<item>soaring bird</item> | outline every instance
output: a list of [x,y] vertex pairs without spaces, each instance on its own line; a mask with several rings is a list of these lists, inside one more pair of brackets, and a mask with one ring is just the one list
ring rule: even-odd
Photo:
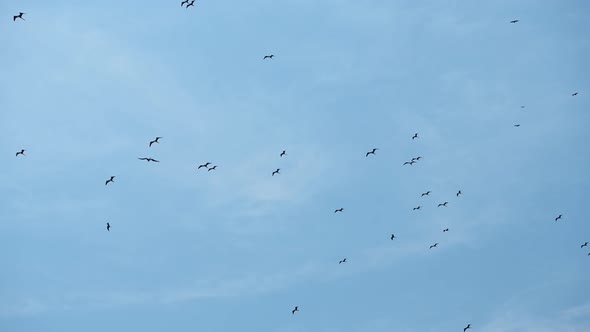
[[186,5],[187,10],[190,6],[194,6],[194,4],[195,0],[192,0],[191,2]]
[[185,0],[181,2],[181,7],[185,6],[184,5],[189,3],[189,0]]
[[428,191],[426,192],[421,194],[421,198],[423,196],[428,196],[431,192],[432,191]]
[[283,150],[280,155],[281,158],[283,156],[286,155],[286,152],[287,151]]
[[450,230],[447,228],[443,230],[443,232],[447,232]]
[[280,168],[277,168],[276,170],[272,172],[272,176],[274,176],[276,174],[280,174]]
[[439,243],[434,243],[436,244],[431,245],[429,249],[436,248],[438,244]]
[[215,170],[216,170],[217,165],[214,166],[210,168],[208,168],[208,171]]
[[520,127],[520,124],[515,124],[514,127]]
[[333,212],[335,213],[339,212],[343,212],[343,208],[338,208],[340,209],[337,209]]
[[418,207],[414,207],[413,210],[420,210],[421,206],[416,206]]
[[292,314],[293,314],[298,311],[299,311],[298,306],[294,306],[296,307],[292,310]]
[[573,96],[577,96],[578,94],[578,92],[576,92],[571,95]]
[[464,328],[464,332],[466,332],[466,330],[471,328],[471,325],[469,324],[468,323],[467,327]]
[[149,146],[150,147],[153,145],[151,144],[158,143],[159,143],[159,139],[163,138],[161,137],[157,137],[152,141],[150,141]]
[[560,219],[562,219],[562,215],[560,214],[559,216],[555,218],[555,222],[556,221]]
[[585,243],[581,245],[581,248],[588,246],[589,242],[585,242]]
[[339,264],[346,263],[346,258],[344,258],[344,259],[339,261]]
[[518,20],[514,20],[510,21],[510,23],[516,23],[520,21]]
[[152,158],[147,158],[143,157],[145,158],[137,158],[140,160],[144,160],[148,162],[159,162],[159,161]]
[[107,222],[107,228],[106,226],[107,231],[110,231],[110,227],[111,229],[110,223]]
[[263,61],[264,60],[268,58],[269,59],[273,59],[274,55],[270,54],[272,55],[266,55],[263,57]]
[[420,157],[416,157],[412,158],[412,161],[418,161],[423,157],[418,156]]
[[394,234],[391,234],[390,240],[391,239],[392,241],[395,237]]
[[366,157],[368,157],[369,154],[371,154],[375,155],[375,152],[379,149],[377,148],[373,148],[372,151],[370,151],[366,153]]
[[415,133],[412,138],[413,139],[419,138],[418,137],[418,133]]
[[110,179],[109,179],[105,182],[105,186],[109,184],[107,183],[114,182],[114,180],[115,176],[111,176]]
[[438,204],[438,207],[442,206],[446,207],[448,203],[449,202],[446,202]]
[[457,197],[462,194],[461,190],[459,190],[456,194]]
[[204,163],[206,164],[202,164],[198,166],[198,170],[199,169],[203,167],[207,168],[211,163],[209,162]]
[[16,153],[16,157],[18,157],[20,155],[26,156],[25,155],[24,151],[25,152],[26,150],[24,149],[20,149],[22,150]]
[[17,18],[19,18],[23,20],[26,20],[23,17],[23,15],[26,13],[20,12],[18,13],[20,14],[13,16],[13,21],[16,21]]

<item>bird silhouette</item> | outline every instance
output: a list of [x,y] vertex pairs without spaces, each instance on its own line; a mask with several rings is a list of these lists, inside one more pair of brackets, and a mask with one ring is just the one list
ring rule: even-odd
[[395,238],[394,234],[391,234],[390,239],[391,240],[393,240]]
[[589,242],[585,242],[585,243],[581,245],[581,248],[588,246]]
[[412,137],[412,139],[414,139],[418,138],[418,133],[415,133]]
[[344,259],[339,261],[339,264],[346,263],[347,262],[345,257]]
[[16,21],[17,18],[19,18],[23,20],[26,20],[23,17],[23,15],[26,13],[20,12],[18,13],[20,14],[13,16],[13,21]]
[[515,124],[514,127],[520,127],[520,124]]
[[159,162],[159,161],[152,158],[147,158],[143,157],[145,158],[137,158],[140,160],[144,160],[148,162]]
[[372,151],[370,151],[366,153],[366,157],[368,157],[369,154],[371,154],[375,155],[375,152],[379,149],[377,148],[373,148]]
[[459,190],[456,194],[457,197],[462,194],[461,190]]
[[560,214],[559,216],[555,218],[555,222],[556,221],[560,219],[562,219],[562,215]]
[[438,204],[438,207],[442,206],[446,207],[448,203],[449,202],[446,202]]
[[217,165],[214,166],[210,168],[208,168],[208,171],[215,170],[216,170]]
[[110,227],[111,229],[110,223],[107,222],[107,228],[106,226],[107,231],[110,231]]
[[153,145],[151,144],[158,143],[159,143],[159,139],[163,138],[161,137],[157,137],[152,141],[150,141],[149,146],[150,147]]
[[343,212],[343,208],[338,208],[340,209],[337,209],[333,212],[335,213],[339,212]]
[[450,230],[447,228],[443,230],[443,232],[447,232]]
[[26,150],[24,149],[20,149],[22,150],[16,153],[16,157],[19,157],[17,156],[21,155],[25,156],[25,152]]
[[114,180],[115,176],[111,176],[110,179],[109,179],[105,182],[105,186],[109,184],[107,183],[114,182]]
[[294,314],[294,313],[299,311],[298,306],[295,306],[293,310],[292,309],[292,314]]
[[272,172],[272,176],[274,176],[276,174],[280,174],[280,168],[277,168],[276,170]]
[[436,248],[438,244],[439,243],[434,243],[436,244],[431,245],[429,249]]
[[412,161],[418,161],[423,157],[418,156],[420,157],[415,157],[410,160]]
[[186,6],[187,10],[190,6],[194,6],[194,4],[195,0],[193,0],[187,4]]
[[428,191],[426,192],[421,194],[421,198],[423,196],[428,196],[431,192],[432,191]]
[[471,328],[471,325],[469,324],[464,328],[464,332],[466,332],[466,330]]
[[185,0],[181,2],[181,7],[185,6],[184,5],[189,3],[189,0]]
[[283,150],[280,155],[281,158],[283,156],[286,155],[286,152],[287,151]]
[[513,24],[519,22],[519,20],[513,20],[509,22]]
[[211,163],[209,162],[206,163],[198,166],[198,170],[199,169],[203,167],[207,168]]
[[578,92],[576,92],[571,95],[573,96],[577,96],[578,94]]
[[264,60],[268,58],[269,59],[273,59],[274,55],[270,54],[272,55],[266,55],[263,57],[263,61]]
[[416,206],[418,207],[414,207],[413,210],[420,210],[421,206]]

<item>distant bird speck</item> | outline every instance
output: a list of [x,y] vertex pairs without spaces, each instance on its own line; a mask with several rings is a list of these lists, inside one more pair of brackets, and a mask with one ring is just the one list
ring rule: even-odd
[[195,0],[193,0],[187,4],[186,6],[187,10],[190,6],[194,6],[194,4]]
[[209,162],[204,163],[206,164],[202,164],[198,166],[198,169],[205,167],[206,169],[211,163]]
[[109,179],[105,182],[105,186],[112,182],[114,183],[114,180],[115,176],[111,176],[110,179]]
[[431,191],[427,191],[427,192],[421,194],[421,198],[423,196],[430,196],[428,195],[432,192]]
[[413,210],[420,210],[421,208],[421,206],[416,206],[418,207],[414,207]]
[[518,23],[520,21],[518,20],[513,20],[509,22],[513,24],[515,23]]
[[415,133],[412,138],[413,139],[419,138],[418,137],[418,133]]
[[276,174],[280,174],[280,168],[277,168],[276,170],[272,172],[272,176],[274,176]]
[[577,96],[578,94],[578,92],[576,92],[571,95],[573,96]]
[[159,139],[163,138],[161,137],[156,137],[154,140],[149,142],[149,147],[153,146],[152,145],[152,144],[157,143],[159,143]]
[[457,197],[462,194],[461,190],[459,190],[456,194]]
[[443,234],[445,232],[447,232],[450,230],[447,228],[443,230]]
[[295,306],[293,310],[292,309],[292,314],[294,314],[294,313],[299,311],[298,306]]
[[21,155],[25,156],[25,152],[26,150],[24,149],[20,149],[22,150],[16,153],[16,157],[19,157],[17,156]]
[[217,165],[214,166],[210,168],[208,168],[208,172],[214,170],[216,170]]
[[379,149],[377,148],[373,148],[372,151],[370,151],[366,153],[366,157],[367,157],[371,154],[375,155],[375,152]]
[[434,243],[436,244],[431,245],[429,249],[436,248],[438,244],[439,243]]
[[184,5],[189,3],[189,0],[185,0],[181,2],[181,7],[185,6]]
[[585,243],[581,245],[581,248],[583,248],[587,246],[588,246],[589,242],[585,242]]
[[466,332],[466,330],[471,328],[471,326],[469,323],[464,329],[463,331]]
[[343,208],[338,208],[340,209],[337,209],[333,212],[335,213],[339,212],[343,212]]
[[515,124],[514,127],[520,127],[520,124]]
[[106,226],[107,231],[110,231],[110,227],[111,229],[110,223],[107,222],[107,228]]
[[144,160],[148,162],[159,162],[159,161],[152,158],[147,158],[143,157],[145,158],[137,158],[140,160]]
[[391,234],[390,239],[390,240],[394,240],[395,239],[395,235],[393,234]]
[[272,55],[265,55],[263,58],[263,60],[268,59],[273,59],[274,57],[274,55],[270,54]]
[[22,20],[26,20],[23,17],[23,15],[26,13],[20,12],[18,13],[20,14],[13,16],[13,21],[16,21],[17,18],[20,18]]
[[562,215],[561,214],[555,218],[555,221],[562,219]]
[[446,202],[438,204],[438,207],[444,206],[445,208],[447,206],[448,202]]
[[283,150],[280,155],[280,157],[282,157],[286,155],[286,151],[284,150]]
[[339,261],[339,264],[346,263],[347,261],[347,260],[345,257],[344,259]]

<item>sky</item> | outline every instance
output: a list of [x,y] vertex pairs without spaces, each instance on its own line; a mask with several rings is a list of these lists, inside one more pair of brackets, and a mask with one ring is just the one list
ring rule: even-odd
[[[590,237],[588,198],[590,183],[589,41],[590,3],[585,0],[412,1],[408,0],[307,0],[197,1],[191,9],[180,8],[180,1],[137,1],[9,0],[0,2],[0,263],[0,330],[13,332],[128,331],[408,332],[461,331],[469,323],[473,332],[580,332],[590,330],[590,247],[580,248]],[[205,161],[219,166],[214,171],[196,170]],[[153,157],[161,162],[149,164],[138,157]],[[423,157],[413,165],[402,164],[417,156]],[[163,137],[157,145],[147,146],[157,135]],[[11,18],[22,11],[26,21]],[[24,148],[27,156],[14,156]],[[113,175],[116,182],[103,185]],[[364,154],[377,147],[375,155]]]

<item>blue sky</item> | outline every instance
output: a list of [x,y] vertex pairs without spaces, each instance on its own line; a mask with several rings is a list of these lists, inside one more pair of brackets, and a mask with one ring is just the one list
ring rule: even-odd
[[[275,332],[460,331],[469,323],[478,332],[579,332],[590,330],[589,248],[579,246],[590,238],[587,198],[590,181],[588,76],[590,4],[586,1],[396,1],[308,0],[198,1],[193,9],[180,8],[180,1],[4,1],[0,3],[0,130],[3,139],[0,148],[0,330],[5,331],[271,331]],[[220,166],[214,172],[196,171],[196,165],[209,161]],[[403,161],[422,155],[416,166],[402,166]],[[140,162],[137,157],[154,157],[159,164]],[[26,21],[11,21],[17,12],[24,11]],[[162,142],[148,149],[147,143],[158,135]],[[13,156],[19,149],[28,149],[25,158]],[[366,158],[364,153],[376,147],[377,154]],[[269,176],[277,168],[281,168],[280,176]],[[113,174],[115,184],[103,184]],[[449,200],[448,208],[435,206]],[[301,312],[290,314],[296,304]]]

